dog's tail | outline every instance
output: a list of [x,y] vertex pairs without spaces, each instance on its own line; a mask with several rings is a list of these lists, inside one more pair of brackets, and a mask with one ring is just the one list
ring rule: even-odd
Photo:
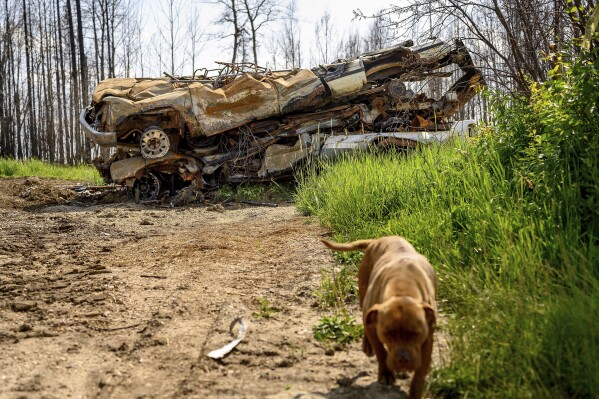
[[366,240],[361,240],[355,241],[348,243],[337,243],[324,239],[320,239],[328,248],[339,251],[355,251],[359,250],[364,251],[371,243],[376,241],[372,239]]

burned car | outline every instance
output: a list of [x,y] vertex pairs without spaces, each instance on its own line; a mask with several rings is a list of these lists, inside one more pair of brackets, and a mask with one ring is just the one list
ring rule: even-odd
[[[96,166],[106,181],[125,184],[136,189],[145,200],[155,198],[161,190],[175,190],[191,183],[200,188],[247,181],[263,181],[290,176],[295,167],[316,157],[333,157],[344,150],[367,146],[411,148],[422,142],[443,140],[453,134],[451,116],[473,97],[484,81],[462,42],[433,40],[416,47],[410,40],[393,47],[363,54],[355,58],[308,69],[273,71],[246,64],[221,64],[222,68],[216,71],[197,70],[192,77],[138,78],[117,78],[104,80],[94,89],[91,105],[80,113],[80,121],[88,138],[99,146],[117,148],[109,159],[98,159]],[[457,78],[439,98],[431,98],[415,89],[433,78]]]

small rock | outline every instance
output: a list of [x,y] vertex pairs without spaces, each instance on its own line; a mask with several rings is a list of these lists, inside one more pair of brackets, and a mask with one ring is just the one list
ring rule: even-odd
[[97,311],[93,311],[85,314],[82,316],[89,317],[95,317],[102,316],[102,313]]
[[20,332],[25,332],[33,330],[33,328],[30,324],[24,323],[18,328],[19,333]]
[[215,204],[207,208],[208,211],[219,212],[219,213],[223,213],[225,212],[225,208],[220,204]]
[[335,354],[335,350],[333,348],[329,348],[325,351],[325,355],[328,356],[333,356]]
[[140,221],[140,225],[152,225],[155,224],[150,221],[146,219],[144,219]]
[[71,284],[67,282],[58,282],[48,287],[48,288],[53,289],[59,289],[66,288]]
[[74,299],[73,298],[73,303],[76,305],[83,303],[87,301],[87,298],[83,297],[78,297]]
[[291,366],[291,362],[288,362],[290,361],[286,359],[282,359],[282,360],[276,363],[275,366],[281,368],[286,368]]
[[11,304],[11,308],[13,311],[20,312],[24,312],[33,310],[37,308],[37,303],[34,301],[22,301],[20,302],[14,302]]
[[89,301],[102,301],[106,300],[107,296],[106,294],[102,293],[96,293],[89,296]]
[[[80,272],[81,271],[77,268],[70,268],[72,269],[68,269],[64,274],[65,275],[76,274]],[[61,258],[57,258],[55,262],[58,262],[60,259]],[[59,262],[62,263],[62,262],[63,261]]]

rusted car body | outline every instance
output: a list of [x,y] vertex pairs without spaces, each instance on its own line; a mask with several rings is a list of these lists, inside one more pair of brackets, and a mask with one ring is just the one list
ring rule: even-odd
[[[144,198],[154,198],[162,188],[175,189],[191,182],[201,187],[229,182],[262,181],[288,176],[295,166],[315,157],[332,157],[343,149],[372,146],[414,147],[418,142],[441,141],[452,135],[451,116],[474,96],[484,81],[462,42],[455,40],[448,43],[436,39],[418,47],[407,41],[394,47],[360,55],[356,58],[314,68],[283,71],[269,71],[253,67],[244,69],[242,65],[227,64],[213,77],[208,71],[185,78],[168,77],[156,79],[138,78],[109,79],[100,83],[93,92],[91,105],[80,113],[80,121],[87,136],[98,146],[117,148],[110,158],[97,160],[96,165],[105,179],[140,189]],[[457,76],[457,80],[438,98],[431,98],[410,88],[434,78],[449,78]]]

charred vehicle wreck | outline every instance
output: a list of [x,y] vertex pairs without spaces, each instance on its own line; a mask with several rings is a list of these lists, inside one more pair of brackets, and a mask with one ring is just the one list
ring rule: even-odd
[[[192,77],[138,78],[118,78],[105,80],[95,88],[90,106],[81,112],[80,121],[88,138],[98,146],[116,148],[110,159],[99,159],[95,163],[105,180],[136,188],[143,199],[153,199],[164,189],[173,190],[192,183],[200,188],[232,182],[262,181],[290,176],[293,168],[314,157],[333,157],[344,150],[372,146],[411,148],[420,142],[441,141],[456,133],[451,116],[473,97],[484,81],[461,40],[446,42],[435,40],[416,47],[409,41],[393,47],[310,69],[273,71],[242,64],[226,64],[218,71],[198,70]],[[458,77],[439,98],[431,98],[413,89],[432,78],[451,78]]]

